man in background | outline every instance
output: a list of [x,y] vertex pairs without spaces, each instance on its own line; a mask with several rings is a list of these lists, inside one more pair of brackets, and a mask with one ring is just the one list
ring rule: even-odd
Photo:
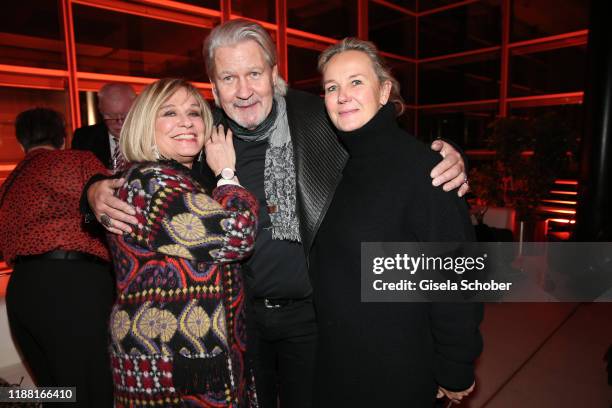
[[122,127],[136,94],[130,85],[117,83],[110,83],[103,86],[98,93],[98,109],[104,121],[94,125],[81,127],[75,131],[72,143],[72,148],[78,150],[85,150],[90,151],[109,169],[114,170],[118,163],[119,148],[118,143]]

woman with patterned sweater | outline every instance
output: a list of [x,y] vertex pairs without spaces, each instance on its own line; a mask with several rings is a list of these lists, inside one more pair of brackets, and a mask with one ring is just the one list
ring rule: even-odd
[[[256,228],[258,205],[254,197],[240,185],[233,171],[235,162],[231,133],[225,135],[223,129],[213,129],[210,109],[194,87],[181,79],[162,79],[148,86],[136,100],[124,124],[120,139],[121,151],[131,166],[121,175],[125,182],[116,194],[134,207],[138,223],[131,232],[123,235],[107,234],[114,263],[118,294],[111,316],[111,353],[116,407],[158,406],[231,407],[256,406],[256,399],[249,363],[245,357],[244,294],[240,263],[253,249]],[[191,167],[205,145],[207,163],[216,174],[221,174],[216,188],[208,196]]]

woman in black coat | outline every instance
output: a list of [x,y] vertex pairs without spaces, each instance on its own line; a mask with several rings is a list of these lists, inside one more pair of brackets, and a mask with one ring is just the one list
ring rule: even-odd
[[474,382],[474,361],[481,352],[482,342],[478,327],[482,319],[482,304],[406,303],[362,303],[360,297],[360,254],[362,242],[408,242],[473,241],[474,235],[464,200],[432,187],[429,171],[440,160],[425,145],[398,127],[396,117],[403,107],[398,85],[382,62],[373,44],[355,39],[346,39],[324,51],[319,60],[319,67],[323,76],[326,108],[350,157],[311,252],[310,265],[319,330],[319,337],[315,392],[315,407],[373,407],[378,406],[433,407],[437,395],[445,395],[456,402],[471,392]]

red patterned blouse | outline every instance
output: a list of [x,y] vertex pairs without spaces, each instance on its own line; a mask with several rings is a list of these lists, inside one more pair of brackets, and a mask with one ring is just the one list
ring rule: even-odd
[[79,207],[79,202],[82,190],[88,179],[95,174],[106,172],[105,168],[91,152],[68,150],[55,150],[37,149],[28,153],[7,178],[0,188],[0,254],[9,265],[16,256],[36,255],[55,250],[78,251],[91,254],[109,261],[109,255],[104,243],[101,231],[96,235],[86,229]]

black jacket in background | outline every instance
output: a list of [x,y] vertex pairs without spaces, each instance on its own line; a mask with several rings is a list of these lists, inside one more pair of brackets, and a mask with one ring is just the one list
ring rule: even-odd
[[71,147],[76,150],[90,151],[108,168],[112,168],[109,135],[108,130],[104,123],[100,123],[89,126],[84,126],[75,130]]

